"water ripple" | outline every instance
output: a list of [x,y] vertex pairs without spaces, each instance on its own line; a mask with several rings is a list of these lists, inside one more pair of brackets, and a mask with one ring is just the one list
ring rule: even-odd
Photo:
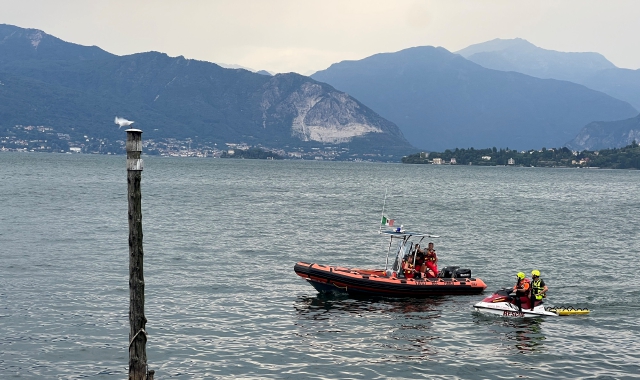
[[[638,304],[640,292],[630,281],[638,270],[640,206],[636,198],[640,172],[504,168],[450,167],[378,164],[167,159],[148,157],[143,178],[143,211],[148,361],[158,378],[191,379],[396,379],[609,378],[634,378],[640,371]],[[128,361],[128,266],[126,180],[122,157],[0,154],[0,177],[13,179],[0,182],[3,211],[0,215],[0,378],[125,378]],[[387,214],[414,228],[441,234],[436,243],[442,265],[462,265],[489,284],[488,291],[511,285],[515,272],[539,269],[551,289],[547,303],[593,309],[591,315],[526,321],[479,315],[471,310],[478,296],[440,297],[429,299],[356,299],[319,295],[291,270],[297,260],[352,266],[380,266],[388,243],[376,234],[384,188],[388,187]]]

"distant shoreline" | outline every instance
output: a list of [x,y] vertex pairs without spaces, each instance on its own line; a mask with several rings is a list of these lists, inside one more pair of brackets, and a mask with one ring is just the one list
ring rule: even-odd
[[621,148],[604,149],[597,151],[573,151],[565,147],[557,148],[524,151],[490,148],[477,150],[472,148],[464,149],[447,150],[443,152],[422,152],[403,157],[402,163],[411,164],[458,165],[495,166],[542,167],[549,167],[619,169],[640,169],[640,146],[634,141],[631,145]]
[[[443,153],[430,153],[428,158],[421,158],[418,162],[414,157],[421,154],[419,153],[404,157],[401,162],[393,161],[345,160],[329,160],[302,158],[280,157],[277,158],[271,155],[259,156],[204,156],[156,155],[147,153],[143,151],[143,157],[166,158],[187,158],[228,159],[243,160],[241,159],[276,161],[295,161],[318,162],[352,162],[369,163],[376,162],[381,163],[404,164],[411,164],[422,165],[427,164],[441,166],[458,166],[491,167],[542,168],[567,169],[617,169],[636,170],[640,169],[640,152],[636,152],[633,156],[625,157],[627,164],[620,164],[622,163],[611,158],[619,158],[620,152],[615,155],[602,155],[603,151],[599,151],[601,157],[595,156],[609,162],[609,165],[595,165],[595,160],[586,160],[581,164],[575,158],[571,161],[576,161],[576,164],[569,165],[563,164],[554,164],[549,161],[540,161],[535,165],[518,164],[517,161],[512,164],[501,164],[497,162],[498,160],[484,160],[477,163],[472,162],[464,164],[459,162],[452,164],[449,161],[433,162],[437,155]],[[5,153],[14,154],[55,154],[67,156],[104,156],[125,157],[127,154],[110,153],[106,154],[102,153],[60,152],[51,152],[16,150],[0,149],[0,154]],[[585,151],[578,154],[588,157],[595,153]],[[621,151],[621,149],[615,149],[612,151]]]

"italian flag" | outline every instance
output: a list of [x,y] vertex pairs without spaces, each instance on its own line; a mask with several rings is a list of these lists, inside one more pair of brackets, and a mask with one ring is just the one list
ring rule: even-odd
[[387,219],[387,218],[383,216],[381,221],[381,225],[389,226],[393,226],[394,222],[394,220],[392,219]]

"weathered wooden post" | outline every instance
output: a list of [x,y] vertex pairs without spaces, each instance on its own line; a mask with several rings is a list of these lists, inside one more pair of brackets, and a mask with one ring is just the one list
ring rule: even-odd
[[130,323],[129,346],[129,380],[153,380],[154,371],[147,371],[147,365],[146,348],[147,334],[145,330],[147,320],[144,314],[144,287],[143,264],[143,244],[141,198],[141,176],[143,168],[143,162],[141,158],[142,146],[142,130],[136,129],[128,129],[126,145],[127,156],[128,210],[129,232],[129,272],[130,304],[129,319]]

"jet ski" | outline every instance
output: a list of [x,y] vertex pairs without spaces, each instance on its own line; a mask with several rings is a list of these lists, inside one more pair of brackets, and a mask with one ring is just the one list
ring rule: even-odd
[[[532,309],[528,297],[523,297],[512,295],[512,289],[508,289],[502,288],[474,305],[475,311],[506,317],[520,317],[524,318],[545,317],[555,317],[559,315],[555,309],[546,309],[542,301],[536,301]],[[521,298],[521,306],[517,305],[517,298]]]

